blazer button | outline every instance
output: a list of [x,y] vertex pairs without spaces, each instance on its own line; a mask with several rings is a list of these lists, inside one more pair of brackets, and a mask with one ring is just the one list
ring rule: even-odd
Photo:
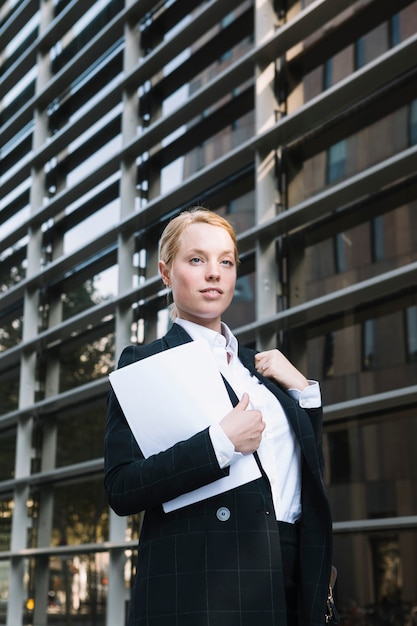
[[218,519],[218,520],[224,522],[229,520],[231,514],[229,509],[226,507],[221,507],[217,510],[216,515]]

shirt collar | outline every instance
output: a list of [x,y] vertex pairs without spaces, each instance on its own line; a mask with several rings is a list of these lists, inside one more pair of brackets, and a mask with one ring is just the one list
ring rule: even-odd
[[213,330],[190,321],[178,318],[174,321],[186,330],[193,340],[204,339],[208,342],[212,349],[215,347],[224,347],[228,352],[237,357],[238,353],[238,341],[228,326],[223,322],[221,322],[221,334]]

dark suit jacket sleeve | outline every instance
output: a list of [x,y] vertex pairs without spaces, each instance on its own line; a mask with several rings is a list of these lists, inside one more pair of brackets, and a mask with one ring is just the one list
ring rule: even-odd
[[324,467],[324,459],[322,445],[323,414],[323,410],[322,407],[311,409],[305,409],[305,410],[309,417],[313,428],[315,439],[317,451],[318,458],[320,466],[321,472],[323,475]]
[[[118,515],[129,515],[157,506],[178,496],[210,483],[228,474],[228,469],[220,469],[214,451],[207,428],[187,440],[176,444],[171,448],[145,459],[128,425],[115,394],[111,390],[108,400],[107,422],[105,438],[105,487],[109,504]],[[137,347],[132,346],[125,349],[119,361],[119,368],[150,354]],[[140,398],[138,397],[138,413],[140,410]]]

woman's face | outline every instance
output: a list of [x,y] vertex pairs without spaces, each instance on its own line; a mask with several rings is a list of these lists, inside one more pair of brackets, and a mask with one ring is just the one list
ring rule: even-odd
[[203,223],[195,223],[186,227],[179,239],[179,249],[170,268],[161,260],[159,266],[161,275],[165,283],[171,286],[174,301],[180,318],[194,322],[220,332],[221,316],[231,302],[234,292],[236,280],[236,274],[235,251],[233,241],[227,231],[221,227]]

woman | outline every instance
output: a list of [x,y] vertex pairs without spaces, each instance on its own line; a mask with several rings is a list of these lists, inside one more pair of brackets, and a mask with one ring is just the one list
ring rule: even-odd
[[[258,352],[241,346],[221,318],[233,299],[238,261],[235,233],[228,222],[213,212],[197,208],[180,214],[168,224],[161,238],[159,268],[163,283],[172,290],[175,322],[165,337],[146,346],[129,346],[121,355],[119,367],[193,340],[205,338],[212,349],[234,408],[218,423],[160,453],[145,459],[130,430],[114,394],[110,392],[105,447],[105,485],[110,505],[119,516],[145,512],[139,543],[137,572],[133,590],[130,626],[316,626],[325,624],[326,599],[331,566],[331,517],[322,479],[321,425],[322,413],[318,383],[308,380],[277,350]],[[162,503],[226,476],[231,466],[243,454],[254,454],[262,474],[260,478],[224,493],[168,513],[163,512]]]

